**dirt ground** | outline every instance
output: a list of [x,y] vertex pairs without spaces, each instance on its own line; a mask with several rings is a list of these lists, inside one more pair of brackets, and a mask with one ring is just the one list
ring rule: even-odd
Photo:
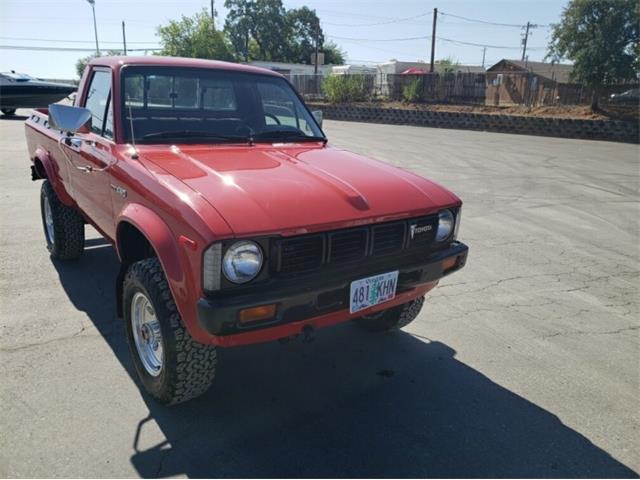
[[639,120],[638,108],[634,107],[610,106],[603,106],[601,112],[595,113],[591,111],[590,106],[578,105],[565,105],[529,107],[520,105],[506,106],[480,105],[463,105],[419,103],[415,104],[398,101],[374,101],[370,102],[361,102],[354,104],[369,107],[379,107],[427,111],[458,112],[492,114],[527,116],[581,119],[602,120],[616,119]]

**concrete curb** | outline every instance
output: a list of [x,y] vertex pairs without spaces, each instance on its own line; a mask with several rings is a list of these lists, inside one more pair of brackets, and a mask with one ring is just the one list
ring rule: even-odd
[[426,111],[346,105],[333,105],[309,103],[310,110],[321,109],[325,119],[336,120],[411,125],[441,128],[463,129],[531,135],[613,141],[632,143],[640,143],[639,123],[631,121],[575,119],[474,113]]

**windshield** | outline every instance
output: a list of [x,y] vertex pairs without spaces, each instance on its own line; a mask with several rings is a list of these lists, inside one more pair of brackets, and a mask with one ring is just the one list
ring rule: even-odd
[[126,67],[123,71],[122,89],[123,109],[123,127],[126,141],[131,142],[132,129],[136,142],[157,143],[176,141],[232,142],[237,141],[314,141],[325,138],[317,124],[290,85],[283,78],[266,75],[198,68],[144,67]]

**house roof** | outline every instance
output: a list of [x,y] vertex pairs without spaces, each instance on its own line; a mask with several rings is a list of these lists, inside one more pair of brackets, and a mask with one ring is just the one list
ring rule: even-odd
[[573,65],[567,64],[527,61],[504,59],[487,69],[490,72],[498,72],[502,70],[502,66],[507,63],[519,70],[524,71],[529,71],[537,75],[547,78],[551,80],[555,80],[560,83],[571,83],[570,74],[573,69]]

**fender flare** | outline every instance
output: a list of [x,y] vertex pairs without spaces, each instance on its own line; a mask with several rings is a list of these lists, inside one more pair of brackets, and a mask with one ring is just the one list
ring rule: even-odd
[[148,207],[136,203],[132,203],[127,205],[116,219],[116,233],[115,244],[117,255],[121,262],[121,268],[117,280],[116,291],[118,306],[118,312],[122,314],[122,287],[125,275],[129,265],[123,261],[122,248],[120,241],[121,228],[126,223],[135,227],[146,239],[154,251],[161,264],[179,313],[188,329],[193,330],[190,326],[197,323],[196,305],[190,305],[188,299],[188,292],[195,287],[189,283],[192,276],[185,270],[190,268],[178,244],[175,236],[165,221],[156,213]]
[[44,169],[44,172],[37,172],[40,174],[44,173],[46,178],[51,184],[56,194],[62,203],[68,206],[76,206],[74,201],[67,191],[60,176],[59,166],[47,151],[41,147],[38,147],[35,152],[33,160],[34,168],[38,169],[36,161],[40,163]]

